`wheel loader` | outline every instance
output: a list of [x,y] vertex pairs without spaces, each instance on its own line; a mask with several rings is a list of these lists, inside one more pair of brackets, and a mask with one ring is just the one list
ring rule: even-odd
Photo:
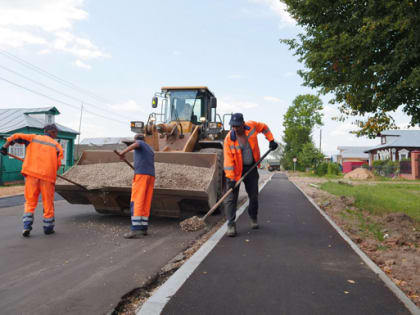
[[[192,189],[155,187],[151,209],[151,216],[174,217],[179,217],[183,209],[206,211],[214,205],[222,194],[224,189],[223,154],[223,142],[228,131],[224,127],[226,118],[229,114],[221,116],[216,112],[217,100],[213,93],[205,86],[188,86],[184,87],[162,87],[160,92],[155,93],[152,102],[153,112],[149,114],[147,121],[130,121],[131,132],[145,134],[145,141],[155,150],[155,162],[186,165],[210,168],[213,174],[205,189]],[[131,187],[102,187],[95,189],[85,189],[63,182],[57,182],[56,191],[69,202],[75,204],[92,204],[98,213],[129,214]],[[119,158],[113,151],[84,151],[80,159],[72,169],[68,170],[64,175],[71,179],[73,168],[80,165],[119,162]],[[133,153],[126,155],[128,161],[133,162]],[[127,146],[133,141],[126,141]]]

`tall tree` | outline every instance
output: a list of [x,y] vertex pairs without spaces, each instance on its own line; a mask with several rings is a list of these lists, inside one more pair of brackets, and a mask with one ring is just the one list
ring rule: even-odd
[[[284,116],[284,125],[285,129],[283,139],[285,145],[283,153],[282,164],[285,169],[293,169],[293,158],[297,158],[301,153],[305,144],[308,143],[312,143],[311,133],[315,125],[322,125],[322,114],[321,112],[323,108],[322,103],[318,96],[308,94],[304,95],[300,95],[296,97]],[[298,168],[304,170],[304,168],[309,166],[301,164],[298,160]]]
[[357,121],[359,129],[356,134],[374,137],[382,130],[396,127],[390,113],[400,108],[411,118],[411,126],[420,125],[420,0],[359,1],[355,0],[279,0],[287,4],[289,12],[306,31],[298,35],[298,40],[283,40],[305,66],[305,70],[298,71],[307,87],[318,88],[322,94],[332,93],[336,96],[330,102],[340,104],[339,108],[342,114],[339,120],[358,115],[365,117]]

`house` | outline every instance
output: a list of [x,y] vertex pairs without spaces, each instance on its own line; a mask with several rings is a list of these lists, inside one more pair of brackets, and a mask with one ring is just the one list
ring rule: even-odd
[[372,165],[374,160],[386,160],[399,161],[411,158],[411,152],[420,150],[420,130],[387,130],[381,132],[378,136],[381,140],[381,144],[375,147],[371,147],[365,151],[370,156],[369,160],[369,164]]
[[[60,114],[56,107],[45,107],[43,108],[24,108],[0,109],[0,146],[3,146],[9,136],[15,133],[38,134],[44,134],[43,128],[45,125],[55,123],[55,116]],[[59,171],[60,174],[73,165],[74,159],[73,153],[74,149],[74,140],[79,132],[56,123],[59,130],[57,140],[63,148],[64,157],[62,161],[62,166]],[[20,172],[21,170],[22,162],[7,156],[0,155],[0,185],[18,183],[23,181],[23,177]],[[16,155],[22,158],[25,156],[25,145],[21,144],[15,144],[9,147],[9,153]]]
[[79,159],[85,150],[116,150],[121,151],[126,148],[128,143],[132,143],[134,138],[120,137],[98,137],[96,138],[87,138],[83,139],[80,143],[76,145],[76,159]]
[[420,179],[420,130],[387,130],[381,132],[378,136],[381,140],[381,144],[364,151],[369,154],[369,165],[372,166],[375,160],[384,160],[399,161],[400,167],[400,176],[409,179]]
[[339,154],[337,156],[337,161],[342,167],[343,173],[347,173],[359,167],[364,164],[368,164],[369,159],[369,155],[365,151],[371,147],[359,146],[340,146],[336,148],[339,150]]

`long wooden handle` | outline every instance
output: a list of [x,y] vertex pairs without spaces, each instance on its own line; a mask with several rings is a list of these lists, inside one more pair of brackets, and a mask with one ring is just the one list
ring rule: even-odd
[[[69,182],[85,190],[89,190],[86,187],[67,178],[58,174],[56,176],[59,178]],[[10,157],[14,158],[23,162],[24,160],[21,158],[15,155],[8,153],[7,153]]]
[[116,150],[113,150],[113,152],[119,156],[124,162],[134,170],[134,168],[132,164]]
[[203,221],[217,209],[218,207],[234,189],[238,187],[240,184],[245,178],[257,165],[261,163],[264,158],[271,152],[270,148],[259,160],[259,161],[254,164],[236,183],[233,189],[231,188],[228,190],[226,192],[220,199],[206,214],[202,219]]

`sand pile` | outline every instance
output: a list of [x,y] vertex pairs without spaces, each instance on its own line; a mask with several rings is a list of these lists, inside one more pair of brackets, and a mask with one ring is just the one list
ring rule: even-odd
[[363,180],[374,179],[375,177],[373,173],[367,169],[363,168],[358,168],[344,175],[344,178],[347,179],[352,179]]
[[[123,162],[117,162],[113,163],[101,163],[86,165],[77,165],[68,171],[64,176],[90,189],[105,187],[131,187],[134,173],[132,169]],[[208,186],[211,180],[214,168],[199,167],[186,165],[163,163],[155,163],[155,188],[166,188],[192,190],[205,190]],[[68,183],[58,178],[57,185],[67,185]]]

